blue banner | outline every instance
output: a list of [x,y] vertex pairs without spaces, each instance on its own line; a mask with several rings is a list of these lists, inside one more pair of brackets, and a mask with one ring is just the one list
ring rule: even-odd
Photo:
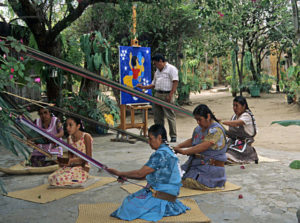
[[[135,86],[138,84],[147,85],[151,84],[152,80],[151,75],[151,49],[148,47],[139,47],[123,46],[119,46],[119,57],[120,79],[120,83],[126,86],[134,88],[137,90],[142,91],[147,94],[152,95],[152,89],[143,90]],[[147,103],[148,101],[129,94],[121,91],[121,104],[130,104],[143,103]]]

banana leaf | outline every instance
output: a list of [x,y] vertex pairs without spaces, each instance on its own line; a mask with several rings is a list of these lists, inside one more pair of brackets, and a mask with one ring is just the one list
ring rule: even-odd
[[291,162],[289,166],[290,168],[295,169],[300,169],[300,160],[295,160]]
[[300,120],[284,120],[280,121],[274,121],[270,124],[272,125],[273,124],[279,124],[286,127],[287,126],[293,125],[297,125],[300,126]]

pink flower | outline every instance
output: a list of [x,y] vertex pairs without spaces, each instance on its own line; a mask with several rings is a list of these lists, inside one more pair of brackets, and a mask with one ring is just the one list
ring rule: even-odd
[[19,60],[24,61],[24,58],[22,57],[19,58],[21,59]]
[[11,71],[12,74],[15,70],[14,69],[14,68],[11,68],[10,72]]
[[11,114],[10,112],[9,117],[12,117],[12,113]]
[[222,17],[225,15],[223,14],[219,11],[217,12],[221,18]]
[[8,77],[12,80],[14,77],[15,76],[11,75]]
[[21,44],[23,44],[23,39],[20,39]]
[[35,77],[34,82],[39,83],[40,83],[41,79],[40,81],[40,78],[36,78]]
[[3,58],[6,59],[6,54],[5,55],[4,53]]
[[2,107],[0,107],[0,111],[2,111]]

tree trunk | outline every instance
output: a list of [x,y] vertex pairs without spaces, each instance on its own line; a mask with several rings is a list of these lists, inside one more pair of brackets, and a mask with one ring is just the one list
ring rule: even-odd
[[80,93],[84,93],[83,92],[87,94],[89,100],[90,99],[96,100],[98,95],[96,94],[99,89],[99,83],[85,78],[83,78],[81,82],[80,91]]
[[300,39],[300,35],[299,18],[299,13],[297,4],[297,0],[291,0],[292,7],[293,11],[293,19],[295,34],[295,36],[297,40],[297,44],[299,44]]
[[[243,61],[245,53],[245,39],[243,39],[243,41],[241,56],[242,54],[241,59],[241,67],[239,73],[239,85],[242,86],[243,78],[243,69],[244,61]],[[243,92],[242,88],[240,86],[240,96],[242,96],[242,92]]]
[[[52,73],[53,69],[48,69],[48,74],[46,74],[48,78],[46,78],[46,87],[48,100],[49,102],[53,102],[60,106],[60,101],[61,99],[60,94],[61,90],[61,86],[58,85],[59,81],[58,80],[58,76],[53,77]],[[37,39],[36,38],[39,50],[43,52],[58,58],[61,58],[61,51],[62,47],[60,42],[56,40],[52,41],[52,42],[47,40],[47,37],[42,37],[44,38],[39,37],[41,38]],[[55,67],[50,67],[53,68]]]

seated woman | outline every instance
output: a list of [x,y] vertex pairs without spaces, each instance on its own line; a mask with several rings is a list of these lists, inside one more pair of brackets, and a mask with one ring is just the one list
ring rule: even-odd
[[[61,168],[56,171],[49,176],[48,179],[49,184],[53,186],[67,186],[75,184],[79,184],[83,183],[88,180],[89,165],[86,161],[68,151],[68,158],[67,160],[63,158],[58,158],[58,161]],[[70,117],[66,121],[66,126],[69,136],[67,139],[68,144],[69,144],[75,148],[91,157],[92,157],[92,138],[90,134],[83,132],[83,128],[81,123],[81,119]]]
[[251,145],[254,141],[254,137],[256,134],[256,124],[254,116],[248,106],[246,99],[242,96],[236,96],[233,101],[233,106],[234,114],[230,121],[223,121],[222,124],[229,126],[228,132],[227,130],[226,133],[229,139],[229,147],[227,153],[228,163],[249,163],[255,161],[257,164],[258,160],[258,157],[255,149]]
[[124,172],[119,171],[115,169],[109,168],[108,171],[113,174],[122,177],[142,180],[146,178],[148,184],[146,187],[128,196],[124,199],[122,204],[116,211],[111,214],[111,216],[124,220],[143,219],[149,221],[157,221],[167,216],[173,216],[181,214],[190,209],[182,204],[177,198],[181,185],[181,178],[178,158],[176,156],[165,142],[167,141],[167,136],[165,128],[161,125],[152,125],[149,129],[148,133],[149,135],[149,144],[155,152],[151,155],[149,160],[141,169]]
[[[185,172],[182,179],[183,186],[189,188],[203,190],[212,190],[216,188],[223,188],[225,184],[226,180],[224,164],[227,159],[226,156],[226,138],[224,129],[207,106],[203,104],[201,104],[194,109],[193,113],[198,125],[194,130],[192,137],[174,147],[175,152],[189,156],[188,160],[181,168]],[[183,148],[189,148],[187,149],[181,149]]]
[[[41,107],[38,112],[39,116],[39,118],[38,118],[34,121],[37,126],[43,129],[47,132],[53,134],[55,137],[60,138],[64,135],[63,127],[60,121],[57,117],[53,116],[52,117],[48,108]],[[36,167],[48,166],[50,165],[57,164],[53,161],[46,161],[46,159],[45,155],[41,153],[37,150],[33,150],[30,160],[31,166]],[[47,152],[60,156],[64,155],[62,154],[63,150],[54,143],[49,141],[49,143],[45,144],[38,144],[38,147]]]

